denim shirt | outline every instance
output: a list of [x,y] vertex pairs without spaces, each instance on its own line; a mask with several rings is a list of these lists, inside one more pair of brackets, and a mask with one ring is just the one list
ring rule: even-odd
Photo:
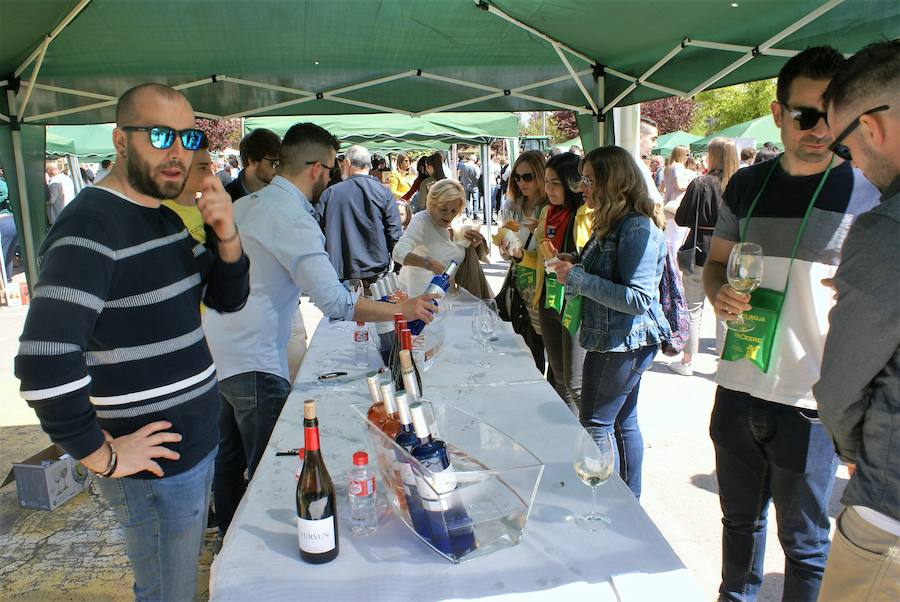
[[593,236],[585,248],[581,262],[572,267],[565,286],[567,297],[578,295],[583,297],[580,345],[588,351],[599,352],[625,352],[656,344],[670,337],[671,332],[659,302],[659,287],[666,255],[666,246],[664,234],[649,217],[632,212],[601,240]]

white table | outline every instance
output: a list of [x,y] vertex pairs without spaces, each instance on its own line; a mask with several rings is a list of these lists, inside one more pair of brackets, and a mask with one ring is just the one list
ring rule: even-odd
[[[549,384],[539,374],[523,341],[504,324],[495,347],[505,355],[486,357],[471,337],[472,300],[457,297],[448,320],[447,346],[432,368],[423,375],[423,388],[431,401],[449,403],[477,416],[521,442],[543,461],[545,469],[521,544],[455,566],[419,542],[387,507],[380,508],[378,531],[369,537],[352,537],[347,521],[346,476],[354,450],[367,448],[367,439],[349,404],[370,402],[362,370],[349,370],[349,377],[325,383],[316,380],[317,374],[347,367],[352,361],[350,324],[319,324],[269,445],[233,520],[223,546],[211,567],[211,600],[387,600],[410,595],[417,600],[463,600],[479,598],[527,600],[625,600],[699,600],[704,598],[692,577],[618,476],[600,488],[600,506],[613,522],[609,529],[600,533],[585,532],[574,524],[574,515],[589,511],[592,493],[576,476],[572,467],[572,450],[580,425]],[[276,450],[302,447],[302,401],[309,398],[317,399],[323,455],[338,492],[340,552],[335,562],[310,566],[299,559],[295,521],[296,458],[274,456]]]

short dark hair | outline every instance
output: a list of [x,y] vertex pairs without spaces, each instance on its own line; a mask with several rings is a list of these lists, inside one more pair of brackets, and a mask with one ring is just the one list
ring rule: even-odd
[[101,168],[105,169],[109,168],[112,162],[108,159],[106,159],[101,161]]
[[336,153],[340,147],[338,140],[329,132],[316,124],[307,122],[295,124],[289,128],[284,137],[279,151],[280,167],[288,173],[298,173],[308,168],[307,161],[318,161],[322,159],[322,153],[327,149],[333,149]]
[[277,134],[269,129],[260,128],[253,130],[243,137],[239,145],[239,149],[241,161],[244,167],[249,166],[250,161],[254,161],[258,162],[267,157],[278,157],[281,145],[281,141]]
[[574,211],[582,204],[581,185],[581,175],[579,170],[581,161],[581,157],[571,152],[562,152],[553,156],[547,161],[546,168],[553,170],[561,181],[564,187],[565,197],[564,206],[568,209]]
[[756,152],[753,148],[749,147],[744,147],[740,152],[740,159],[743,161],[747,161],[751,159],[755,156]]
[[137,119],[136,110],[136,100],[141,93],[151,91],[162,96],[168,100],[182,99],[187,102],[187,98],[180,92],[168,86],[156,83],[146,83],[131,88],[121,95],[117,101],[116,110],[116,123],[120,126]]
[[656,121],[649,117],[643,116],[640,118],[640,122],[647,125],[658,129],[658,125]]
[[885,94],[891,95],[895,100],[900,86],[900,41],[890,40],[871,44],[862,49],[845,62],[844,67],[834,75],[823,95],[823,101],[827,110],[828,106],[839,108],[864,98],[879,97]]
[[788,60],[782,67],[778,74],[777,80],[776,97],[779,103],[786,104],[789,99],[791,84],[796,78],[801,76],[816,80],[830,80],[835,74],[846,63],[846,59],[836,50],[828,45],[808,48]]

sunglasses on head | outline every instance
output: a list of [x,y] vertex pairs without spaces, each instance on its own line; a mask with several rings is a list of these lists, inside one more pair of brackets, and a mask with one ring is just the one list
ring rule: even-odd
[[533,173],[528,173],[522,174],[514,173],[512,176],[513,180],[518,183],[520,181],[527,183],[529,183],[536,179]]
[[195,151],[208,146],[208,142],[205,133],[198,129],[190,129],[176,130],[170,127],[156,125],[158,126],[123,126],[118,129],[125,131],[139,131],[148,133],[151,145],[155,148],[160,149],[168,149],[174,144],[176,137],[180,138],[182,146],[187,150],[191,151]]
[[809,130],[815,127],[821,119],[826,119],[827,124],[827,113],[811,108],[801,108],[793,109],[785,103],[779,103],[787,110],[787,114],[796,122],[797,126],[800,130]]
[[852,161],[851,151],[847,146],[842,143],[860,124],[860,117],[866,115],[891,109],[889,105],[881,105],[881,106],[871,109],[862,113],[852,121],[848,125],[828,148],[836,155],[846,161]]

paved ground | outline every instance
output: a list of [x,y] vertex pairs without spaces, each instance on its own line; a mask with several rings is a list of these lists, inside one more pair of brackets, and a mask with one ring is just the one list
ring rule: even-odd
[[[639,409],[646,447],[642,505],[710,597],[715,600],[720,564],[720,518],[712,447],[707,433],[714,388],[713,324],[708,314],[703,330],[703,352],[695,361],[698,370],[692,378],[675,375],[665,367],[669,359],[659,356],[642,381]],[[0,489],[0,600],[33,601],[58,600],[113,601],[130,599],[131,577],[120,532],[111,526],[114,522],[101,497],[83,493],[53,512],[30,511],[18,507],[14,485]],[[12,363],[27,308],[0,308],[0,477],[4,476],[10,462],[33,454],[47,445],[47,439],[36,425],[34,413],[17,395],[18,384],[12,373]],[[774,511],[771,515],[766,563],[766,580],[759,600],[780,601],[784,561],[774,528]],[[200,601],[207,598],[208,566],[212,555],[210,538],[200,560]],[[846,469],[840,467],[829,514],[833,520],[840,508],[838,500],[847,480]],[[498,262],[485,269],[495,292],[499,288],[507,266]],[[321,314],[307,302],[303,304],[304,321],[310,337]]]

